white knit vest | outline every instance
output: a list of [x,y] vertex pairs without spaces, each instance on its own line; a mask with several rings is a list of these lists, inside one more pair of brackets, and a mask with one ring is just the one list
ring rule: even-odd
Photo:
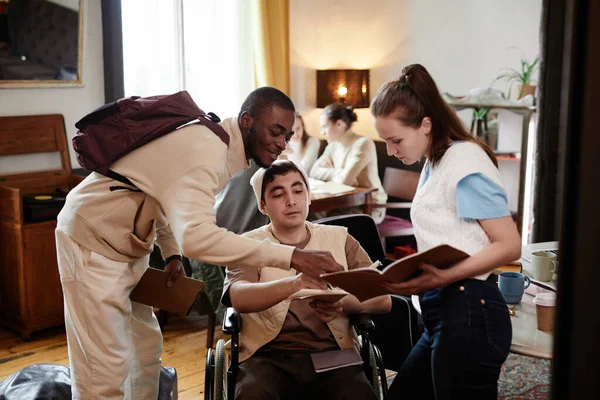
[[[423,183],[425,176],[425,168],[421,174],[419,185],[411,207],[411,217],[419,251],[424,251],[441,244],[448,244],[465,252],[470,255],[476,254],[490,244],[490,239],[477,220],[458,218],[456,192],[457,186],[461,179],[472,174],[481,173],[502,187],[500,172],[483,149],[478,144],[471,142],[459,142],[450,147],[435,167],[430,168],[428,179]],[[485,280],[490,275],[487,273],[474,278]]]

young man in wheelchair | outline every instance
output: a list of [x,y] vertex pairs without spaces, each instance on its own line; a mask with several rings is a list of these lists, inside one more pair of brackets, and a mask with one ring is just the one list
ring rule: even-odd
[[[382,296],[361,303],[351,294],[335,302],[300,300],[286,300],[291,295],[303,288],[326,289],[326,283],[293,270],[287,271],[266,267],[261,269],[241,268],[228,268],[222,300],[225,305],[232,306],[242,315],[242,329],[240,336],[240,362],[235,391],[235,399],[279,399],[302,398],[345,399],[375,399],[375,393],[361,365],[348,366],[319,373],[315,372],[311,354],[353,348],[359,361],[357,336],[346,315],[357,313],[384,313],[390,311],[391,301],[389,296]],[[305,172],[291,161],[277,161],[270,168],[258,170],[251,180],[260,211],[270,217],[272,223],[245,234],[249,238],[270,241],[309,250],[325,250],[331,252],[335,260],[348,269],[371,266],[371,260],[356,240],[349,235],[344,227],[313,224],[306,221],[310,200],[308,178]]]

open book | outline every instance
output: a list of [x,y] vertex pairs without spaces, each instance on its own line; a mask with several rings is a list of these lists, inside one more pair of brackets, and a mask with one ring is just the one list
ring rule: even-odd
[[326,274],[322,274],[321,278],[333,285],[342,289],[356,296],[360,301],[364,301],[374,297],[392,293],[380,286],[380,283],[386,281],[399,283],[410,279],[418,275],[421,272],[418,266],[419,262],[430,264],[439,268],[446,268],[468,257],[468,254],[449,245],[440,245],[426,251],[410,255],[394,262],[381,271],[375,268],[370,267]]
[[331,181],[324,182],[326,181],[317,180],[313,178],[309,178],[310,188],[311,186],[311,192],[317,194],[329,194],[334,195],[351,191],[355,190],[355,187]]
[[349,294],[349,293],[344,290],[338,289],[302,289],[288,297],[289,300],[301,300],[308,299],[321,300],[330,302],[334,302],[339,300]]

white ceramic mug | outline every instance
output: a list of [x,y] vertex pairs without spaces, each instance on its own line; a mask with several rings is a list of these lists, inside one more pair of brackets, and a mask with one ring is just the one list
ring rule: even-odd
[[553,275],[557,268],[558,263],[556,254],[551,252],[543,251],[532,252],[531,263],[531,270],[533,279],[544,282],[551,282]]

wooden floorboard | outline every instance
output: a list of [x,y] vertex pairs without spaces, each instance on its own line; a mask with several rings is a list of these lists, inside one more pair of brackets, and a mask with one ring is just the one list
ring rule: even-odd
[[[162,361],[162,365],[174,367],[177,371],[179,399],[185,400],[203,398],[206,349],[205,350],[207,317],[203,316],[192,316],[190,317],[171,317],[163,333],[164,341]],[[12,332],[0,328],[0,382],[11,374],[29,365],[40,363],[50,363],[68,365],[68,358],[66,336],[63,328],[54,328],[39,332],[34,332],[30,340],[25,341]],[[223,336],[218,328],[215,337],[215,342]]]

